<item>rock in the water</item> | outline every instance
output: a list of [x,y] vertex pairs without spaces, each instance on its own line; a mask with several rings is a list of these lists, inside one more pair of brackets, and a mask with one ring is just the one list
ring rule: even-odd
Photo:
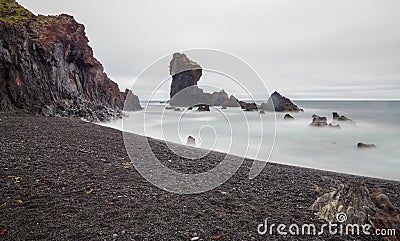
[[332,115],[333,113],[333,120],[338,120],[340,117],[337,112],[333,112]]
[[223,89],[217,92],[209,93],[205,92],[196,85],[202,75],[202,69],[199,64],[191,60],[184,54],[178,53],[174,53],[170,63],[170,73],[172,76],[172,80],[170,92],[170,99],[169,104],[173,106],[192,106],[198,104],[206,104],[216,106],[220,106],[224,105],[228,107],[238,106],[236,99],[232,96],[229,98],[227,93]]
[[276,90],[270,97],[267,102],[260,105],[260,109],[266,110],[268,111],[287,112],[296,112],[303,111],[289,99],[283,96],[279,93]]
[[195,140],[195,138],[191,136],[188,136],[187,141],[187,145],[195,146],[196,145]]
[[210,105],[197,105],[198,109],[196,110],[201,111],[210,111]]
[[327,118],[326,117],[322,117],[315,115],[312,116],[313,119],[311,124],[309,125],[319,127],[324,127],[328,125],[327,120]]
[[[375,229],[395,229],[396,233],[400,232],[400,217],[396,209],[385,194],[383,194],[381,190],[377,189],[369,190],[364,183],[358,182],[343,182],[331,179],[328,190],[317,187],[317,192],[319,193],[319,197],[315,200],[311,207],[312,210],[316,211],[316,215],[327,222],[357,225],[362,226],[360,225],[370,224]],[[394,235],[391,240],[398,240]]]
[[376,148],[376,145],[372,144],[367,144],[360,142],[357,144],[357,148]]
[[332,114],[333,116],[333,120],[340,121],[354,122],[353,120],[343,115],[340,116],[337,112],[333,112]]
[[265,114],[265,111],[264,110],[260,110],[259,113],[260,114]]
[[[172,79],[169,104],[173,106],[193,106],[199,104],[205,104],[214,106],[233,107],[240,107],[242,106],[241,102],[232,95],[229,98],[228,95],[223,89],[212,93],[205,92],[200,88],[197,85],[202,75],[202,69],[199,64],[189,59],[185,54],[179,53],[174,53],[170,63],[170,74],[172,75]],[[251,104],[246,108],[241,107],[246,110],[257,110],[257,106],[253,107]]]
[[285,114],[284,119],[287,120],[294,120],[295,118],[289,114]]
[[178,53],[174,53],[172,58],[170,62],[170,75],[172,76],[172,80],[170,92],[170,98],[171,98],[185,88],[195,86],[199,80],[202,75],[202,70],[201,66],[197,63],[191,60],[184,54]]
[[[102,65],[93,55],[92,49],[88,44],[84,26],[76,22],[73,17],[65,14],[54,16],[36,16],[12,0],[8,1],[14,4],[12,8],[0,8],[0,111],[12,111],[25,110],[26,112],[42,114],[50,116],[67,116],[81,118],[94,121],[122,116],[121,111],[124,107],[126,92],[120,92],[118,85],[106,76]],[[133,109],[139,109],[136,102]],[[132,97],[132,101],[138,101]]]
[[250,103],[242,101],[239,101],[240,107],[245,111],[258,111],[258,108],[256,103],[254,102],[250,102]]
[[227,109],[227,107],[224,103],[221,107],[221,109]]
[[312,117],[313,119],[311,124],[310,122],[310,126],[321,127],[328,127],[340,129],[341,128],[340,125],[336,124],[329,123],[328,125],[327,119],[326,117],[322,117],[314,114]]
[[124,111],[138,111],[143,109],[140,103],[138,96],[135,95],[131,90],[127,89],[126,88],[124,95],[125,100],[124,107]]

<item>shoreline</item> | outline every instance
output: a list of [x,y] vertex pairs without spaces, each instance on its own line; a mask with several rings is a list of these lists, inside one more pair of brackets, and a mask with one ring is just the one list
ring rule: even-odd
[[[0,183],[1,188],[0,203],[7,202],[7,206],[0,209],[0,228],[9,227],[2,238],[9,239],[24,239],[91,240],[95,239],[118,240],[132,239],[137,240],[189,240],[194,237],[198,237],[202,240],[311,240],[324,239],[345,240],[357,238],[364,240],[383,240],[378,237],[321,236],[262,236],[257,233],[257,226],[267,218],[277,223],[314,223],[318,226],[322,223],[309,208],[317,197],[315,185],[326,187],[326,179],[332,178],[344,181],[354,180],[363,182],[370,188],[381,188],[396,208],[400,206],[400,181],[395,181],[268,162],[261,174],[251,181],[248,177],[248,170],[253,160],[246,159],[238,171],[226,182],[213,190],[204,193],[188,195],[178,195],[161,190],[148,182],[131,166],[123,143],[121,131],[116,129],[74,119],[16,114],[0,113],[1,144]],[[212,152],[204,158],[197,160],[187,160],[175,157],[162,141],[149,138],[149,142],[160,161],[170,168],[186,173],[201,172],[214,167],[225,154]],[[140,142],[148,137],[132,134],[138,142],[137,158],[140,158]],[[19,176],[18,182],[7,176]]]

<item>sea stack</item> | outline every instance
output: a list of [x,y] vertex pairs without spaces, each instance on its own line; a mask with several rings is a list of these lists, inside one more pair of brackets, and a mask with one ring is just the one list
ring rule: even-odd
[[170,90],[170,97],[169,104],[172,106],[176,106],[187,107],[201,104],[205,104],[214,106],[237,107],[239,106],[237,99],[232,95],[229,97],[227,93],[223,89],[209,93],[205,92],[200,88],[197,85],[202,75],[202,67],[196,62],[189,59],[184,53],[174,53],[169,65],[170,73],[172,80]]
[[349,122],[356,123],[353,120],[343,115],[340,116],[337,112],[333,112],[332,114],[333,116],[333,120],[338,121]]
[[283,96],[279,93],[276,90],[270,97],[267,102],[260,105],[260,109],[267,110],[267,111],[286,112],[296,112],[303,111],[289,99]]
[[[84,26],[76,22],[73,17],[65,14],[54,16],[36,16],[13,0],[2,1],[3,6],[0,10],[0,84],[0,111],[14,111],[23,110],[27,112],[52,116],[57,115],[84,118],[91,121],[106,120],[115,117],[121,116],[121,111],[124,107],[125,99],[129,92],[121,92],[117,84],[108,77],[101,64],[93,55],[93,50],[88,44]],[[131,106],[134,110],[141,109],[138,98],[130,98],[135,104]]]

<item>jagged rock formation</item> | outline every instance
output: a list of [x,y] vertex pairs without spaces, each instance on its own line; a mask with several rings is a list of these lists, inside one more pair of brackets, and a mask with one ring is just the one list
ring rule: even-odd
[[254,102],[249,102],[239,101],[240,107],[245,111],[258,111],[258,108],[256,103]]
[[195,138],[192,136],[188,136],[187,141],[187,145],[194,146],[196,145]]
[[313,126],[318,127],[323,127],[328,126],[327,119],[326,117],[316,116],[318,115],[313,115],[312,117],[313,119],[311,124],[309,125]]
[[319,127],[329,127],[336,128],[340,129],[341,128],[339,124],[335,124],[329,123],[329,125],[326,117],[322,117],[317,115],[312,115],[313,120],[312,121],[310,124],[310,126]]
[[[91,121],[104,120],[120,116],[129,91],[120,92],[118,85],[107,77],[100,62],[93,57],[93,52],[88,43],[84,26],[76,22],[73,17],[65,14],[57,16],[36,16],[12,0],[0,0],[0,111],[13,111],[22,109],[28,112],[49,115],[74,116],[86,118]],[[137,98],[129,98],[134,104],[129,105],[131,110],[137,110],[141,108]]]
[[356,224],[360,225],[370,224],[375,229],[396,229],[396,236],[388,236],[388,240],[400,240],[400,217],[396,209],[385,194],[384,195],[380,189],[373,189],[369,190],[364,183],[358,182],[350,182],[344,183],[338,180],[329,179],[329,189],[322,189],[317,186],[317,190],[319,196],[312,205],[311,209],[315,211],[318,217],[328,222],[348,224]]
[[279,93],[276,90],[270,97],[267,102],[260,105],[260,109],[267,110],[267,111],[286,112],[296,112],[303,111],[289,99],[283,96]]
[[287,120],[294,120],[295,118],[289,114],[285,114],[284,119]]
[[184,54],[178,53],[174,53],[170,63],[170,74],[172,77],[172,81],[170,91],[170,99],[169,104],[172,106],[193,106],[199,104],[206,104],[216,106],[235,107],[239,106],[235,97],[233,96],[228,97],[228,94],[224,90],[218,91],[220,92],[207,93],[197,86],[198,81],[202,75],[202,69],[199,64],[191,60]]
[[333,116],[333,120],[338,121],[342,121],[353,122],[353,123],[355,122],[351,119],[343,115],[340,116],[337,112],[333,112],[332,114]]
[[[170,100],[177,94],[181,91],[189,87],[193,87],[197,85],[197,83],[202,75],[202,70],[200,65],[195,62],[190,60],[185,54],[178,53],[174,53],[169,65],[170,71],[170,75],[172,76],[172,80],[170,92]],[[193,95],[197,95],[196,88],[192,88]]]
[[357,148],[376,148],[376,145],[372,144],[367,144],[360,142],[357,144]]
[[140,101],[137,95],[136,95],[130,90],[126,89],[124,93],[123,92],[123,96],[125,100],[123,108],[124,111],[136,111],[141,110],[143,109],[140,104]]

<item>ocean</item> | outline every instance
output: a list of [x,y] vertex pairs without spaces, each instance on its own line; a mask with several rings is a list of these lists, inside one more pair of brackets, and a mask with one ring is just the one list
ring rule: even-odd
[[[127,118],[101,124],[114,128],[176,143],[185,144],[189,135],[196,139],[196,146],[208,150],[214,150],[253,159],[352,174],[400,181],[400,101],[299,101],[294,101],[304,112],[290,113],[296,120],[283,120],[284,113],[267,112],[263,115],[256,112],[245,112],[238,108],[230,108],[223,110],[219,107],[211,108],[211,112],[203,112],[183,110],[177,111],[165,109],[165,104],[159,102],[141,103],[145,110],[137,112],[129,112]],[[354,120],[356,124],[339,122],[341,128],[319,128],[309,126],[313,114],[328,117],[328,122],[332,122],[332,112],[337,112]],[[375,144],[378,148],[368,149],[359,149],[355,146],[359,142]]]

